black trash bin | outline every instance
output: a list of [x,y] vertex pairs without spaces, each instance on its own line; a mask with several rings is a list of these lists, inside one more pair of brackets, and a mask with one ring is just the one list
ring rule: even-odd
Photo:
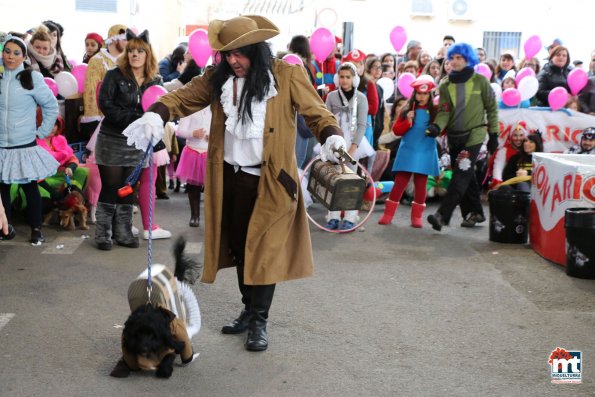
[[512,189],[499,189],[488,192],[488,197],[490,213],[490,220],[489,239],[494,242],[518,244],[524,244],[528,241],[530,193]]
[[570,208],[565,211],[566,254],[566,274],[573,277],[595,279],[595,208]]

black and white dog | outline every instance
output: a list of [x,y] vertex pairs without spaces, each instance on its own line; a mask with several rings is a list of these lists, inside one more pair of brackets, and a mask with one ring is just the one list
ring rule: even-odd
[[169,378],[173,371],[173,365],[177,354],[181,355],[182,365],[190,364],[198,355],[192,349],[191,338],[200,331],[201,317],[197,299],[190,287],[199,277],[202,265],[184,254],[186,242],[181,236],[174,245],[175,267],[174,275],[163,265],[152,265],[152,288],[149,296],[147,289],[148,283],[148,270],[142,273],[131,284],[128,291],[128,297],[131,313],[124,325],[122,337],[122,357],[109,375],[116,377],[127,377],[131,371],[144,370],[155,370],[156,377]]

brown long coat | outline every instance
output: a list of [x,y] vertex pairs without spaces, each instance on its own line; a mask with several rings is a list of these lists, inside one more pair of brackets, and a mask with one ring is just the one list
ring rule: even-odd
[[[300,113],[315,136],[323,143],[331,134],[342,134],[335,118],[327,109],[309,81],[302,67],[290,65],[280,60],[274,60],[272,68],[278,94],[267,102],[267,107],[264,134],[264,146],[258,195],[248,230],[245,252],[244,281],[247,285],[264,285],[310,276],[314,270],[308,222],[300,188],[295,155],[296,127],[295,119],[296,111]],[[205,229],[203,282],[212,283],[219,269],[232,266],[226,229],[222,224],[223,171],[224,155],[225,115],[219,101],[212,98],[212,89],[209,79],[213,72],[212,67],[202,76],[196,77],[185,86],[160,98],[160,102],[168,108],[170,118],[187,116],[209,105],[212,111],[212,122],[210,131],[205,190]]]

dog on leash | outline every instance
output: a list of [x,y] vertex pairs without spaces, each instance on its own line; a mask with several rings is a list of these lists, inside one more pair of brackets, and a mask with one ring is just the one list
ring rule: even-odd
[[131,284],[128,291],[128,301],[132,312],[125,323],[122,335],[122,357],[115,366],[110,375],[114,377],[128,377],[131,371],[142,370],[155,371],[156,377],[169,378],[173,372],[173,365],[177,354],[181,356],[182,366],[189,364],[199,355],[194,352],[190,339],[199,332],[201,324],[200,311],[197,299],[189,285],[194,283],[199,277],[202,265],[184,254],[186,241],[181,236],[174,245],[175,267],[174,275],[165,265],[152,265],[152,289],[148,293],[148,271],[143,272]]
[[43,225],[48,225],[53,217],[53,214],[57,212],[60,226],[64,229],[72,231],[76,229],[76,222],[78,218],[79,229],[88,231],[89,227],[87,224],[87,215],[88,211],[85,205],[85,200],[80,191],[73,189],[67,193],[65,190],[65,196],[59,201],[57,205],[44,214]]
[[78,217],[79,228],[82,230],[87,230],[90,228],[87,224],[87,215],[88,211],[85,205],[85,201],[83,196],[78,190],[72,190],[63,198],[59,211],[60,226],[67,230],[75,230],[76,227],[75,222],[75,217]]

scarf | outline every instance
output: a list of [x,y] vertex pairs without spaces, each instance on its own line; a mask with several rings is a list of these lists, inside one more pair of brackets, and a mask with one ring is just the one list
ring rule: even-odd
[[[346,94],[340,87],[338,90],[341,101],[344,106],[346,111],[349,118],[349,125],[350,139],[353,139],[357,128],[357,97],[355,88]],[[351,103],[347,96],[352,96],[353,100]]]
[[46,69],[53,75],[54,75],[64,70],[64,65],[62,60],[57,54],[56,50],[52,47],[50,55],[40,55],[34,48],[31,43],[29,43],[27,48],[29,56],[31,67],[39,69],[39,65],[43,66]]
[[449,73],[448,76],[449,81],[456,84],[463,83],[469,80],[475,72],[474,72],[473,68],[467,67],[460,71],[454,71],[454,70]]
[[239,117],[242,109],[233,103],[234,93],[234,79],[236,84],[236,94],[241,93],[245,82],[245,78],[236,78],[234,75],[229,77],[222,87],[221,102],[224,112],[227,117],[225,122],[226,130],[233,134],[238,139],[244,139],[263,138],[267,101],[271,98],[277,95],[274,77],[269,70],[270,80],[269,88],[267,93],[262,101],[252,100],[251,106],[252,114],[252,119],[249,119],[241,121]]

